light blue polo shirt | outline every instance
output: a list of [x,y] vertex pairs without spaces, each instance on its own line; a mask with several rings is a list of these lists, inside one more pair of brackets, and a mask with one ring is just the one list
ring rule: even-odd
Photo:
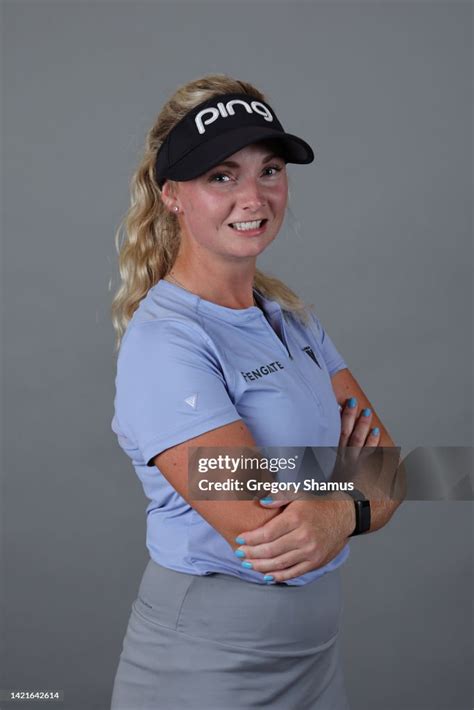
[[[244,568],[225,539],[182,498],[153,464],[154,457],[165,450],[215,428],[242,419],[254,437],[257,447],[337,447],[340,435],[340,412],[329,377],[347,366],[314,314],[309,328],[303,325],[276,302],[265,298],[255,289],[254,295],[261,308],[232,309],[207,301],[168,281],[160,280],[143,298],[129,323],[122,340],[117,362],[115,409],[112,426],[121,447],[131,460],[148,499],[146,544],[151,558],[159,564],[180,572],[203,575],[219,572],[233,575],[248,581],[264,584],[262,573]],[[348,544],[324,567],[286,581],[288,585],[302,585],[341,565],[350,553]]]

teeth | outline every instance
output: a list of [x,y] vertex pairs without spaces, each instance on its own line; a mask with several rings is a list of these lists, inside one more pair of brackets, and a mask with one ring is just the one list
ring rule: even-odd
[[232,223],[232,227],[238,230],[242,230],[242,231],[255,229],[259,228],[263,220],[256,220],[258,221],[240,222],[236,223]]

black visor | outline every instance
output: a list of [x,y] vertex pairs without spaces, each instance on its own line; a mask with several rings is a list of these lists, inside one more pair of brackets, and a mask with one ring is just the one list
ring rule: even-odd
[[237,151],[250,144],[266,140],[278,141],[279,151],[287,163],[310,164],[314,159],[314,154],[309,144],[297,136],[286,133],[271,107],[266,103],[256,100],[248,94],[226,94],[216,96],[200,104],[187,114],[169,133],[158,152],[155,167],[155,177],[160,189],[167,179],[182,181],[190,180],[203,174]]

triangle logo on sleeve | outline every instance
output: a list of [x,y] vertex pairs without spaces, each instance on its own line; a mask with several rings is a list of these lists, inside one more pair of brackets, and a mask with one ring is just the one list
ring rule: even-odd
[[197,399],[198,397],[197,393],[195,393],[186,398],[185,398],[184,402],[188,405],[193,409],[197,409]]
[[301,349],[305,352],[306,352],[309,357],[322,369],[321,366],[318,361],[313,350],[310,346],[306,346]]

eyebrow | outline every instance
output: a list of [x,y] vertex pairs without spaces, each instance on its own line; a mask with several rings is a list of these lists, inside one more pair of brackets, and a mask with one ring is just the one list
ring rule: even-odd
[[[222,166],[228,166],[226,167],[236,168],[240,167],[238,162],[233,161],[229,160],[220,163],[214,168]],[[279,158],[283,160],[283,159],[280,155],[274,154],[269,154],[264,158],[263,163],[264,164],[275,158]]]

